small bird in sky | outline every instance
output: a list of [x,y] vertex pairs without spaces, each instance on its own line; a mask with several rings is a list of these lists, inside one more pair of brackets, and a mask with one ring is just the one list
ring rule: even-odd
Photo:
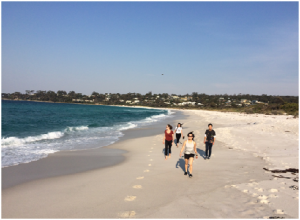
[[164,75],[163,73],[162,75]]

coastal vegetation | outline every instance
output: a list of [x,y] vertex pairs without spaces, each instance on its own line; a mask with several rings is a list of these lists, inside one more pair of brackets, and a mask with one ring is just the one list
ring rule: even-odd
[[220,94],[210,95],[203,93],[194,92],[191,94],[180,95],[164,93],[160,94],[154,94],[150,91],[144,95],[137,93],[128,93],[124,94],[116,93],[108,93],[102,94],[94,91],[91,95],[86,95],[72,91],[67,92],[62,90],[55,92],[50,90],[46,91],[39,90],[35,92],[34,90],[26,90],[25,93],[18,92],[10,93],[2,93],[2,99],[13,100],[38,101],[49,102],[72,103],[104,105],[144,106],[151,107],[155,107],[189,109],[201,109],[223,111],[243,112],[249,114],[257,113],[278,115],[279,114],[288,114],[298,117],[298,96],[276,96],[264,94],[260,95],[242,94],[235,94],[231,95],[227,94]]

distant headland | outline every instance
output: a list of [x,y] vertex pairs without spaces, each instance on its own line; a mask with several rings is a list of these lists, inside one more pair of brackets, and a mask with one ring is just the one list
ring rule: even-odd
[[36,101],[44,102],[65,103],[71,103],[97,105],[109,105],[138,106],[162,108],[187,109],[199,109],[236,112],[243,112],[249,114],[257,113],[278,115],[279,114],[288,114],[298,117],[298,96],[275,96],[264,94],[260,95],[242,94],[232,94],[234,95],[222,94],[210,95],[203,93],[194,92],[191,94],[180,95],[164,93],[160,94],[154,94],[150,91],[144,95],[137,93],[129,93],[125,94],[113,93],[108,93],[102,94],[94,91],[91,95],[84,95],[81,93],[77,93],[74,91],[67,92],[62,90],[56,92],[52,91],[45,91],[39,90],[35,92],[34,90],[26,90],[25,93],[16,92],[12,93],[2,93],[2,100]]

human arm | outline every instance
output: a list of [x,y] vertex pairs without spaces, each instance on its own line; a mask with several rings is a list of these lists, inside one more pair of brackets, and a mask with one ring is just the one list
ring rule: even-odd
[[166,134],[164,132],[163,143],[164,144],[165,144]]
[[180,155],[179,156],[181,157],[183,149],[185,148],[186,142],[186,140],[183,144],[182,148],[180,152]]
[[204,137],[204,143],[203,141],[204,145],[206,141],[206,133]]
[[216,139],[216,133],[214,131],[214,140],[212,144],[213,146]]
[[198,156],[196,145],[196,142],[194,142],[194,149],[196,157],[197,160]]

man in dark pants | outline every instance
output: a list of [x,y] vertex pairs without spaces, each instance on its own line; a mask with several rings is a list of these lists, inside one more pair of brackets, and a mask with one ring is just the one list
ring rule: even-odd
[[206,158],[204,159],[210,159],[212,149],[212,145],[213,146],[215,141],[216,135],[215,131],[212,129],[213,125],[211,124],[209,124],[208,127],[209,129],[206,130],[204,138],[204,143],[206,146]]

